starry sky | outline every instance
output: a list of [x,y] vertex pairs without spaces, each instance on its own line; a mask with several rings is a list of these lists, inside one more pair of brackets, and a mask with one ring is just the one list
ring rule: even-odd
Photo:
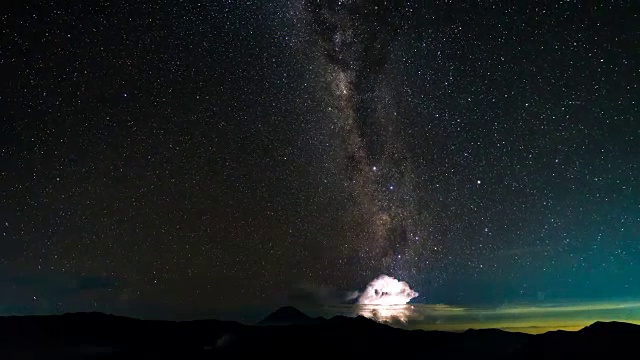
[[289,303],[336,303],[345,291],[360,290],[380,273],[403,279],[421,294],[414,303],[469,306],[640,298],[640,17],[632,2],[548,2],[514,6],[490,2],[471,5],[426,1],[401,6],[382,1],[268,1],[44,3],[18,2],[2,15],[1,168],[0,314],[52,313],[93,310],[143,317],[227,317]]

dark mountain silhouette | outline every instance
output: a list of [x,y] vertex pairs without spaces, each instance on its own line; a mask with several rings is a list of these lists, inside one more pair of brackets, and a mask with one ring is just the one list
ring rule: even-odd
[[253,355],[289,357],[320,356],[340,357],[353,356],[414,356],[418,357],[439,356],[450,359],[465,358],[520,359],[561,358],[569,356],[618,354],[635,351],[635,344],[640,341],[640,325],[616,322],[597,322],[577,332],[554,331],[539,335],[516,333],[494,329],[470,330],[460,333],[436,331],[406,330],[391,327],[360,316],[356,318],[337,316],[330,319],[312,318],[294,308],[284,307],[266,317],[260,324],[277,323],[279,326],[251,326],[228,321],[206,320],[180,322],[141,320],[98,313],[79,313],[51,316],[24,316],[0,317],[0,359],[24,358],[33,359],[125,359],[177,357],[182,359],[219,358],[236,358],[242,355]]
[[612,354],[627,350],[631,351],[633,344],[640,341],[640,326],[632,324],[620,322],[597,322],[576,332],[562,331],[551,331],[543,334],[537,335],[528,342],[519,351],[528,358],[548,358],[558,356],[562,357],[572,354]]
[[[596,334],[596,335],[605,331],[612,335],[621,336],[626,336],[631,334],[635,334],[635,336],[640,336],[640,326],[633,324],[622,322],[613,321],[611,322],[606,322],[598,321],[578,331],[585,334]],[[615,331],[618,333],[611,333]]]
[[263,319],[256,324],[261,326],[268,325],[289,325],[312,324],[316,324],[326,319],[321,318],[312,318],[305,314],[301,311],[294,307],[290,306],[286,306],[280,308]]

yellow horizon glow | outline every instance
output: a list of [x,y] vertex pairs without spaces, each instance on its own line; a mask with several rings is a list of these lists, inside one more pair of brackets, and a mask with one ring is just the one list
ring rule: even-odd
[[[598,302],[573,302],[546,304],[524,304],[503,306],[495,308],[469,307],[454,306],[443,304],[418,304],[412,303],[405,305],[411,308],[412,313],[408,315],[409,321],[405,324],[395,324],[407,329],[416,330],[433,330],[459,332],[471,329],[484,329],[493,328],[508,331],[535,334],[558,330],[571,331],[577,331],[598,321],[614,321],[625,322],[640,325],[640,301],[636,300],[617,300]],[[332,308],[336,310],[347,311],[350,307],[337,306]]]

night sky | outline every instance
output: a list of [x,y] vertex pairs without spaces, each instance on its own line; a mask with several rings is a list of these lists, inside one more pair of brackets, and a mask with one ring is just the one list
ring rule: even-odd
[[0,315],[97,310],[141,317],[235,316],[247,309],[269,309],[289,303],[339,303],[343,292],[363,289],[374,277],[384,273],[407,282],[420,294],[415,303],[469,306],[640,298],[640,15],[633,2],[537,2],[517,7],[485,2],[471,6],[431,1],[405,7],[379,1],[299,1],[263,1],[57,3],[13,2],[2,16],[1,166]]

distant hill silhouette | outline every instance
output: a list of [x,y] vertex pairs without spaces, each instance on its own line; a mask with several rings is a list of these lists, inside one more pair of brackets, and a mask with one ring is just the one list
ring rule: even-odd
[[632,324],[620,322],[597,322],[576,332],[564,331],[552,331],[535,336],[520,349],[520,353],[531,359],[548,358],[558,356],[567,356],[573,354],[616,354],[627,351],[631,351],[636,343],[640,342],[640,326]]
[[355,318],[339,316],[330,319],[312,318],[291,306],[277,310],[258,323],[262,326],[251,326],[228,321],[206,320],[180,322],[141,320],[98,313],[78,313],[53,316],[24,316],[0,317],[0,359],[123,359],[178,357],[182,359],[233,358],[243,355],[290,357],[327,356],[331,357],[362,356],[377,358],[384,356],[404,357],[409,356],[424,358],[436,356],[451,359],[483,358],[508,359],[574,358],[578,355],[606,355],[634,353],[636,344],[640,341],[640,325],[616,322],[597,322],[577,332],[557,331],[536,335],[508,332],[496,329],[470,330],[460,333],[436,331],[406,330],[391,327],[361,316]]
[[301,311],[294,307],[290,306],[286,306],[280,308],[263,319],[256,324],[263,326],[268,325],[289,325],[312,324],[316,324],[326,319],[323,318],[312,318],[305,314]]

